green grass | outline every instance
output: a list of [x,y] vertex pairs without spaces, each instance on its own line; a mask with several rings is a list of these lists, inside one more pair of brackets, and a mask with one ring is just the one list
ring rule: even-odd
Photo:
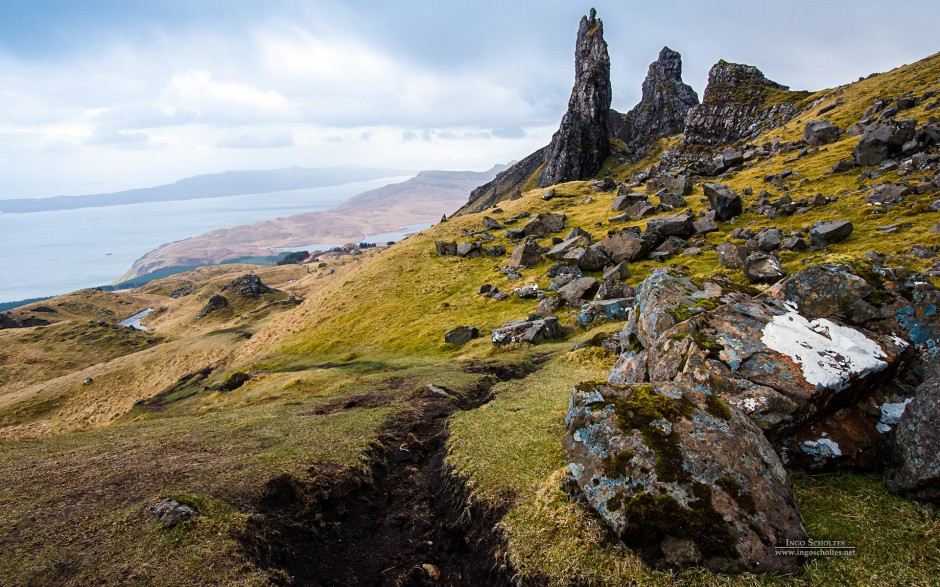
[[558,356],[525,380],[499,384],[497,398],[479,410],[457,414],[452,418],[449,462],[472,489],[471,498],[497,510],[509,509],[499,526],[519,581],[560,586],[575,584],[605,585],[798,586],[825,585],[936,585],[940,574],[940,514],[935,507],[912,502],[887,493],[878,475],[845,473],[821,477],[793,472],[794,485],[807,532],[813,540],[842,540],[857,547],[857,555],[849,558],[821,558],[810,560],[804,576],[721,575],[697,568],[678,573],[648,568],[635,553],[611,539],[605,527],[585,506],[571,500],[562,488],[567,471],[561,444],[570,389],[580,380],[603,379],[607,371],[572,362],[570,353]]

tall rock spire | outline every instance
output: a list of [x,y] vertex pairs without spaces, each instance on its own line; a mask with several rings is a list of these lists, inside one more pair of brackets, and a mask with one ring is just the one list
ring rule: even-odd
[[676,135],[683,132],[686,115],[691,108],[699,104],[698,96],[694,90],[682,81],[682,66],[681,55],[665,46],[660,52],[657,60],[650,64],[647,75],[642,85],[642,96],[640,102],[625,115],[611,110],[611,133],[617,138],[625,142],[632,157],[637,158],[644,156],[655,141],[661,138]]
[[588,178],[595,175],[610,152],[610,128],[609,115],[612,93],[610,79],[610,62],[606,43],[603,37],[603,22],[596,18],[596,11],[592,8],[589,16],[582,17],[578,30],[575,55],[576,76],[567,111],[547,150],[545,164],[537,183],[541,187],[563,182]]

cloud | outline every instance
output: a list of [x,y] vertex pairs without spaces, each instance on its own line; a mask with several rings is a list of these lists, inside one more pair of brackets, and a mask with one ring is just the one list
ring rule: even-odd
[[204,70],[195,70],[174,75],[167,86],[162,90],[156,102],[161,112],[168,117],[182,117],[203,122],[220,124],[256,121],[274,122],[294,119],[296,117],[293,106],[285,96],[275,90],[264,90],[239,82],[216,80],[211,72]]
[[85,145],[100,146],[109,146],[119,148],[131,149],[154,148],[159,146],[150,139],[147,134],[140,132],[114,130],[114,129],[103,127],[96,127],[85,141]]
[[251,134],[242,134],[225,136],[217,141],[216,145],[221,148],[242,149],[278,149],[292,147],[295,145],[293,134],[289,131],[269,131],[263,129],[259,131]]

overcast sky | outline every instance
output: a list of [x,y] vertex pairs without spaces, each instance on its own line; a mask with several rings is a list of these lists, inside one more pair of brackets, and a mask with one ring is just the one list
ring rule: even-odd
[[[412,169],[481,169],[524,156],[548,142],[564,111],[573,78],[573,46],[578,20],[592,4],[566,1],[365,1],[344,3],[316,0],[277,1],[199,0],[1,0],[0,5],[0,198],[92,193],[156,185],[191,175],[229,170],[354,164]],[[758,66],[769,78],[797,89],[823,89],[920,59],[940,50],[933,28],[940,20],[940,2],[840,0],[732,1],[595,1],[611,54],[614,107],[625,112],[637,101],[644,72],[664,44],[683,53],[685,79],[701,96],[710,66],[720,58]]]

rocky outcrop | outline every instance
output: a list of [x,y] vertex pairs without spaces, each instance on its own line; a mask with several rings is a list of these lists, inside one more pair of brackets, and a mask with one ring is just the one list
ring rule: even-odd
[[768,79],[756,67],[728,62],[721,60],[710,69],[708,85],[703,95],[702,104],[691,109],[686,117],[683,144],[690,145],[709,146],[732,143],[758,135],[767,129],[781,125],[799,113],[798,101],[804,97],[804,93],[788,92],[789,88]]
[[603,24],[592,7],[589,16],[582,17],[578,30],[575,55],[576,76],[567,111],[546,152],[545,165],[536,183],[543,187],[563,182],[584,179],[595,175],[610,152],[610,138],[609,114],[612,92],[610,82],[610,63],[606,43],[603,37]]
[[610,152],[609,142],[611,118],[610,109],[612,94],[610,82],[610,63],[601,20],[596,18],[596,11],[592,8],[589,16],[582,17],[577,34],[575,57],[575,81],[569,101],[568,109],[549,145],[535,152],[498,174],[496,178],[472,191],[468,201],[456,214],[465,214],[483,211],[501,201],[521,195],[521,188],[539,171],[536,183],[540,188],[559,183],[587,178],[595,175]]
[[694,90],[682,81],[682,66],[681,55],[665,46],[661,51],[657,60],[650,64],[647,75],[642,85],[642,94],[640,102],[626,114],[610,110],[611,134],[626,143],[631,159],[636,160],[645,155],[656,140],[682,133],[685,125],[685,119],[690,109],[699,104],[698,96]]
[[674,382],[622,386],[586,381],[572,390],[563,443],[572,475],[586,500],[621,539],[653,564],[677,568],[701,564],[715,570],[793,573],[800,569],[801,559],[776,554],[775,546],[806,539],[789,479],[771,445],[750,420],[705,387]]
[[237,278],[222,288],[222,291],[229,291],[236,295],[253,299],[259,299],[263,294],[279,293],[279,290],[271,288],[264,284],[258,276],[254,274],[247,274]]

